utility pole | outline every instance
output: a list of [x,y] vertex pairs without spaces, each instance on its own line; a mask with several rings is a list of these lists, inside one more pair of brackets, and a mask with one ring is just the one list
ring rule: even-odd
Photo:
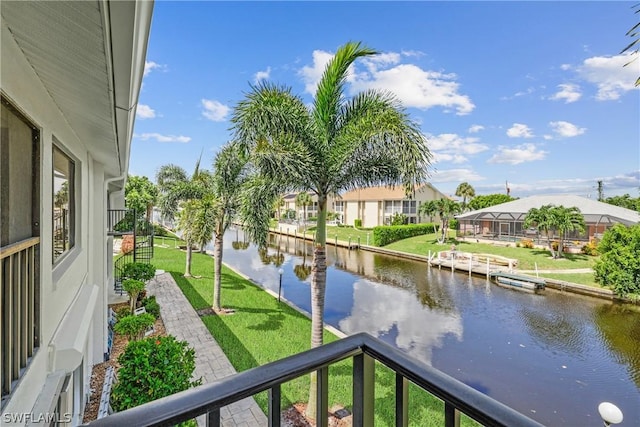
[[603,202],[604,200],[604,195],[603,182],[602,180],[598,180],[597,182],[598,186],[598,201]]

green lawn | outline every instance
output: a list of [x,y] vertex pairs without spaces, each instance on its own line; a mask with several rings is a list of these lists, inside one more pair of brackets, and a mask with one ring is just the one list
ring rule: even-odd
[[565,254],[564,258],[558,259],[552,259],[548,250],[535,248],[531,249],[516,247],[514,242],[508,247],[476,242],[470,239],[466,240],[451,240],[445,244],[438,244],[435,233],[405,239],[385,246],[384,248],[416,254],[427,255],[429,251],[435,252],[449,250],[452,243],[456,244],[457,250],[461,252],[484,253],[498,255],[518,260],[518,269],[527,270],[534,270],[537,263],[537,269],[563,269],[592,268],[596,257],[579,254]]
[[565,274],[557,273],[540,273],[540,277],[545,278],[549,278],[561,280],[572,283],[582,284],[597,287],[601,287],[595,280],[593,273],[569,273]]
[[[203,316],[202,320],[222,348],[237,371],[243,371],[309,349],[310,345],[310,320],[284,303],[278,304],[277,300],[249,281],[242,278],[224,266],[222,273],[222,303],[224,307],[234,309],[236,314],[224,316]],[[157,268],[170,272],[192,305],[196,309],[209,307],[212,303],[213,261],[210,256],[197,253],[193,254],[192,274],[203,276],[197,279],[181,277],[184,271],[185,253],[178,250],[156,247],[153,263]],[[410,424],[416,426],[443,426],[443,403],[412,384],[410,390]],[[376,371],[376,425],[394,425],[395,377],[390,370],[378,364]],[[330,366],[330,406],[337,404],[351,408],[352,391],[351,360]],[[282,389],[283,407],[298,401],[307,401],[310,378],[306,375],[284,385]],[[267,407],[266,394],[256,395],[256,400],[266,413]],[[338,338],[325,331],[325,342],[330,342]],[[463,416],[463,425],[475,425],[472,421]]]

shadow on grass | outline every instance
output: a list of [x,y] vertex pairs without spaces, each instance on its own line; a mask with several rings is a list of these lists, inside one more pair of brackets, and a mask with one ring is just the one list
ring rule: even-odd
[[228,290],[243,290],[247,288],[246,284],[236,276],[232,274],[223,272],[221,274],[221,280],[223,289]]
[[189,302],[194,308],[196,310],[202,309],[210,306],[211,304],[206,301],[200,294],[192,285],[187,278],[184,277],[182,273],[174,271],[169,272]]

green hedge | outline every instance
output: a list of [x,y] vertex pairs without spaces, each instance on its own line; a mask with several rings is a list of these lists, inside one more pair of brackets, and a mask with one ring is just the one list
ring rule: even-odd
[[425,224],[415,224],[396,226],[378,226],[373,228],[373,242],[375,246],[384,246],[397,241],[408,238],[420,235],[435,233],[438,227],[432,223]]

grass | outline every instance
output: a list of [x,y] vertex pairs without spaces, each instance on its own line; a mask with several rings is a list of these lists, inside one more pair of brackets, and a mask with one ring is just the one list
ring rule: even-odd
[[547,278],[562,280],[567,282],[587,285],[595,287],[601,287],[595,280],[594,273],[569,273],[565,274],[559,273],[540,273],[540,277]]
[[[224,307],[234,309],[236,314],[224,316],[203,316],[202,320],[238,372],[242,371],[310,349],[310,320],[284,303],[279,304],[276,299],[249,281],[242,278],[228,268],[222,267],[222,303]],[[197,253],[193,253],[192,274],[203,276],[199,278],[183,278],[185,255],[182,251],[166,248],[155,248],[153,263],[157,268],[170,272],[195,310],[210,307],[212,302],[213,274],[213,259],[209,256]],[[443,426],[443,403],[411,383],[410,388],[409,411],[411,426]],[[395,376],[392,371],[377,363],[375,392],[376,400],[375,425],[394,425]],[[341,405],[350,409],[352,402],[352,361],[348,360],[330,366],[330,381],[329,406]],[[283,407],[308,399],[309,375],[303,376],[282,386]],[[267,398],[265,392],[255,396],[263,411],[267,411]],[[331,342],[338,338],[325,330],[325,342]],[[466,417],[462,417],[464,426],[476,425]]]
[[518,269],[527,270],[534,270],[537,263],[538,269],[566,269],[591,268],[595,262],[596,257],[579,254],[564,254],[564,258],[558,259],[551,258],[548,250],[536,248],[530,249],[515,246],[512,242],[509,247],[482,243],[477,243],[471,240],[460,240],[450,239],[446,244],[438,244],[436,234],[429,234],[405,239],[385,246],[386,249],[394,250],[416,254],[427,255],[429,251],[434,252],[449,250],[452,243],[456,244],[457,250],[461,252],[484,253],[504,256],[518,260]]

